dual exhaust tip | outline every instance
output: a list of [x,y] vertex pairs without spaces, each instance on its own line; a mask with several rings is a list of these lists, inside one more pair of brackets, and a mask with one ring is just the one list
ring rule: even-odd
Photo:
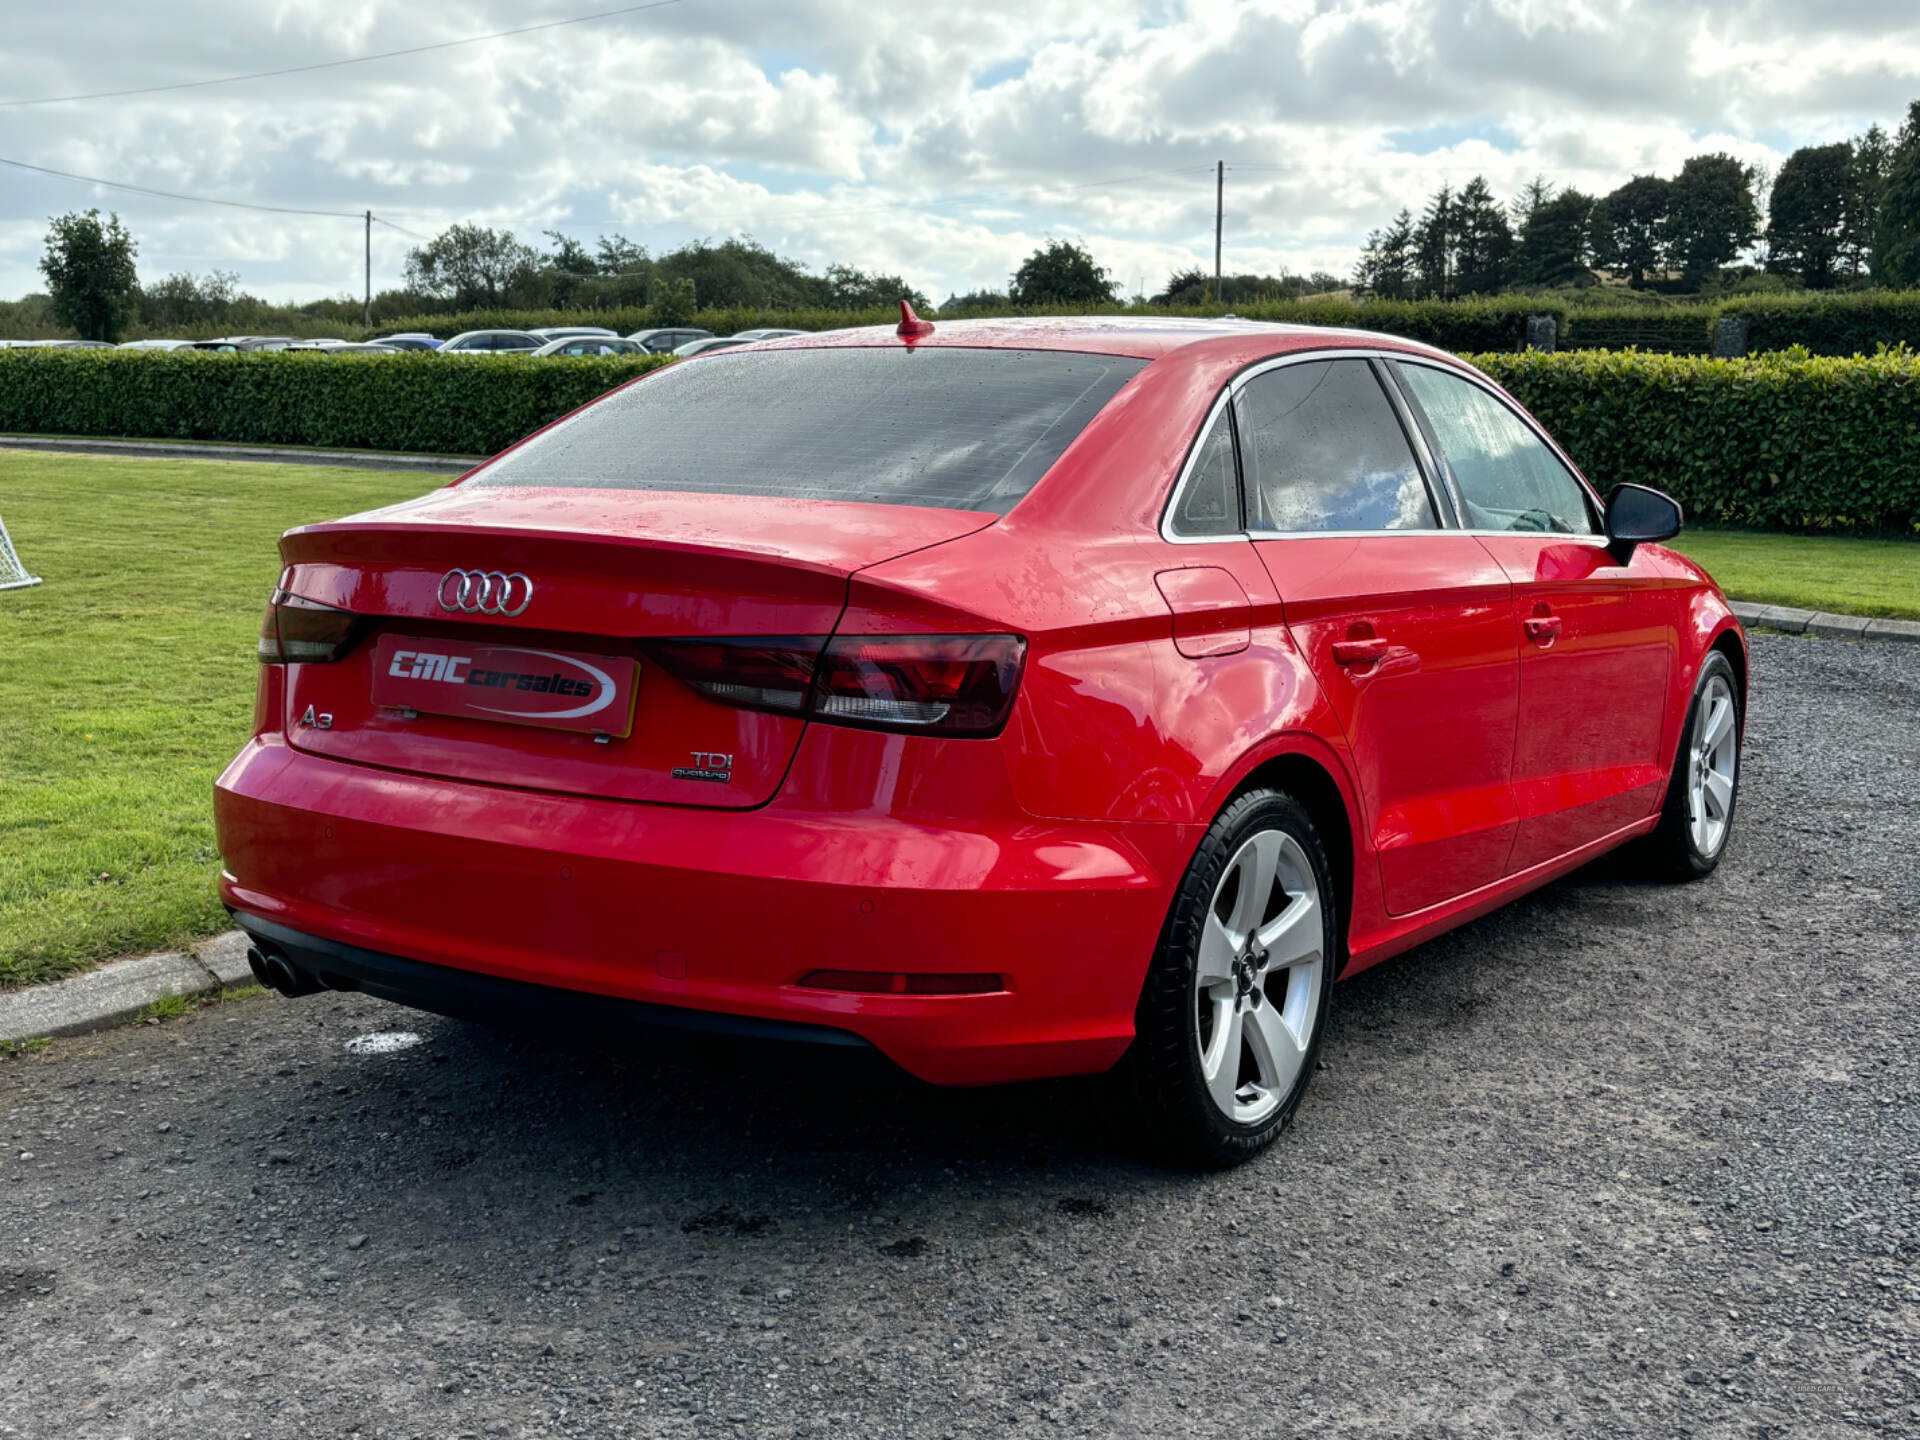
[[297,998],[330,989],[345,990],[356,988],[353,984],[310,972],[297,965],[279,950],[257,943],[249,947],[247,954],[249,966],[259,984],[289,998]]

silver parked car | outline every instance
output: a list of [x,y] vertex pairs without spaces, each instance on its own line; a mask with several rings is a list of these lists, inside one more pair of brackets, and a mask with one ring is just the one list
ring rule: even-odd
[[576,357],[583,356],[633,355],[650,353],[637,343],[614,335],[602,336],[583,336],[575,335],[556,338],[532,353],[537,357],[558,356]]

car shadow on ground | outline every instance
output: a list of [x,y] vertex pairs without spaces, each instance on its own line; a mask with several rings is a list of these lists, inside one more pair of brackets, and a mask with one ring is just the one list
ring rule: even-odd
[[[571,1211],[665,1219],[711,1246],[824,1216],[933,1211],[932,1197],[958,1187],[1072,1213],[1128,1186],[1177,1193],[1207,1180],[1161,1163],[1128,1127],[1132,1108],[1115,1077],[1092,1077],[978,1089],[944,1089],[917,1082],[874,1053],[650,1030],[610,1039],[467,1024],[343,997],[344,1013],[326,1018],[326,1046],[307,1071],[312,1092],[334,1096],[329,1125],[312,1125],[310,1157],[350,1168],[343,1191],[413,1193],[457,1227],[473,1203],[543,1214]],[[1340,1087],[1393,1088],[1392,1069],[1475,1019],[1533,967],[1537,951],[1590,929],[1592,917],[1620,901],[1625,872],[1606,861],[1341,985],[1315,1085],[1300,1119],[1320,1159],[1339,1164],[1323,1127],[1340,1124]],[[389,1055],[355,1055],[343,1046],[342,1027],[414,1030],[424,1043]],[[1280,1138],[1281,1150],[1303,1144],[1299,1127]],[[274,1116],[255,1110],[252,1122],[270,1125]]]

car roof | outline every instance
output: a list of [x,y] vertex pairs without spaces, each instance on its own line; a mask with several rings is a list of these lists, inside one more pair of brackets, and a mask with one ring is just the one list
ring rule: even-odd
[[[1437,348],[1401,337],[1357,329],[1251,321],[1228,317],[1055,316],[935,321],[933,332],[911,341],[917,347],[1002,348],[1108,354],[1152,361],[1195,347],[1195,357],[1244,363],[1293,350],[1320,349],[1348,345],[1455,358]],[[759,349],[830,348],[908,343],[888,325],[807,334],[758,342]]]

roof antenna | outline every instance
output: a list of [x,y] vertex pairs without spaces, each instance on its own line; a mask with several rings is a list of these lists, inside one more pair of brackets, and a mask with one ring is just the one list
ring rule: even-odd
[[900,303],[901,319],[896,331],[897,335],[909,340],[934,333],[935,327],[933,322],[919,318],[908,299],[902,298]]

